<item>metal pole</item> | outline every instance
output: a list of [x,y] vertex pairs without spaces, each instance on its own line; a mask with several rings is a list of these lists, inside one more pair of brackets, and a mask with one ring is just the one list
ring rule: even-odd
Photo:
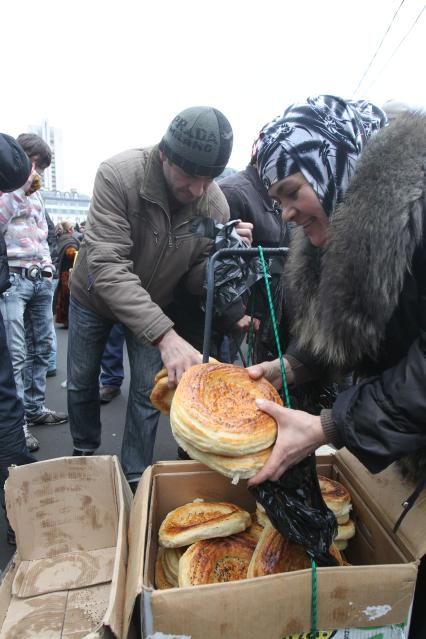
[[[207,363],[209,360],[213,315],[214,297],[214,268],[216,260],[223,256],[234,256],[253,257],[259,254],[258,248],[234,249],[225,248],[219,250],[210,257],[207,269],[207,290],[203,348],[203,363]],[[280,255],[284,255],[290,250],[286,247],[280,247],[276,248],[268,248],[262,249],[265,257]]]

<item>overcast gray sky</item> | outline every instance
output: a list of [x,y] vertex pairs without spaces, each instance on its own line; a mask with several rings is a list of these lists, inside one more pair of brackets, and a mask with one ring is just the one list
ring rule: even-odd
[[[145,146],[158,142],[172,117],[183,108],[194,105],[213,105],[224,112],[234,128],[234,150],[229,164],[241,170],[249,160],[252,141],[263,124],[277,115],[290,103],[323,92],[351,98],[402,0],[292,0],[173,0],[75,0],[71,2],[11,0],[2,3],[1,14],[2,29],[1,42],[2,78],[0,131],[16,135],[46,117],[52,126],[62,128],[65,165],[65,186],[90,194],[97,166],[104,159],[126,148]],[[426,106],[425,64],[426,60],[426,10],[394,54],[424,6],[424,0],[405,0],[370,70],[354,97],[370,99],[380,105],[392,98],[405,101],[414,106]]]

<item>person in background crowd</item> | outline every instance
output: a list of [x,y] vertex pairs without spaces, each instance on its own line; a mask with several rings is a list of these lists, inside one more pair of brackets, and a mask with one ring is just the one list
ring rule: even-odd
[[86,223],[84,219],[80,224],[76,223],[74,230],[74,236],[78,241],[80,244],[83,239],[85,230],[85,227]]
[[[22,188],[10,193],[4,193],[0,198],[0,232],[4,234],[6,243],[11,282],[11,286],[0,301],[0,308],[4,321],[18,395],[24,402],[27,425],[58,424],[66,422],[69,417],[64,413],[58,413],[45,406],[46,373],[52,342],[52,275],[54,270],[47,241],[48,231],[43,200],[38,192],[41,185],[40,177],[51,161],[51,151],[47,144],[36,134],[22,134],[18,138],[20,144],[34,164],[36,175],[30,188],[26,191]],[[27,445],[31,451],[40,447],[38,441],[25,425]]]
[[59,278],[59,282],[54,300],[54,310],[57,324],[62,324],[64,328],[68,328],[69,301],[70,296],[69,287],[70,269],[72,269],[80,244],[75,234],[73,225],[69,221],[64,221],[56,224],[55,231],[57,239],[58,259],[58,264],[57,266]]
[[[226,166],[231,152],[233,136],[230,124],[221,112],[211,107],[192,107],[176,115],[158,146],[127,151],[102,163],[97,174],[84,239],[74,267],[71,282],[70,329],[68,348],[68,403],[75,456],[93,454],[100,444],[101,434],[99,391],[99,378],[101,359],[112,325],[118,321],[124,324],[131,371],[130,392],[122,448],[122,464],[126,476],[134,489],[145,467],[151,463],[159,414],[148,401],[155,375],[163,364],[167,368],[170,387],[175,385],[188,367],[202,361],[201,354],[179,335],[164,310],[172,300],[175,287],[182,279],[191,293],[201,295],[206,263],[212,244],[210,239],[195,234],[191,227],[194,216],[206,216],[220,222],[228,221],[229,211],[225,198],[213,180]],[[240,223],[240,234],[251,238],[251,224]]]
[[[2,314],[0,313],[0,504],[5,512],[4,484],[8,475],[8,468],[12,465],[22,465],[36,461],[32,454],[28,451],[24,431],[24,409],[23,404],[17,393]],[[22,187],[24,191],[30,189],[34,176],[30,160],[20,145],[12,137],[0,133],[0,198],[4,192],[13,191]],[[0,232],[0,297],[10,288],[9,273],[6,244],[3,236]],[[8,523],[7,540],[11,545],[15,544],[14,532]]]
[[[257,139],[253,145],[251,161],[248,166],[242,171],[234,173],[218,181],[219,186],[224,194],[230,207],[230,219],[239,219],[253,224],[253,246],[261,246],[265,248],[288,247],[288,238],[287,227],[279,208],[270,197],[259,176],[257,166]],[[267,301],[263,295],[264,285],[262,280],[259,285],[253,287],[247,309],[252,310],[255,317],[253,326],[257,334],[260,326],[259,320],[263,320],[261,332],[257,336],[258,344],[256,350],[259,354],[267,350],[267,345],[273,335],[266,329],[269,324],[269,313]],[[250,315],[246,315],[235,325],[230,337],[229,350],[229,361],[234,361],[244,335],[249,330]],[[283,266],[283,258],[273,258],[273,265],[274,275],[270,284],[273,292],[273,296],[280,306],[282,301],[280,276]]]

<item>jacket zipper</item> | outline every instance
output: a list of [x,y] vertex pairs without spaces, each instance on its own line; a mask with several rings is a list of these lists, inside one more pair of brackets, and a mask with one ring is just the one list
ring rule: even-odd
[[[147,291],[152,282],[156,273],[159,264],[163,256],[165,250],[167,246],[165,242],[161,248],[160,253],[154,266],[149,279],[145,287],[144,287]],[[168,222],[168,234],[170,237],[170,232],[171,226],[170,219],[166,212],[159,204],[159,203],[146,197],[144,197],[145,200],[159,207],[163,213],[166,217]],[[160,237],[158,231],[153,230],[154,235],[155,239],[155,243],[158,245],[160,241]],[[149,222],[150,226],[153,226],[151,222]]]
[[[164,254],[166,247],[173,248],[173,236],[171,226],[170,219],[166,212],[162,209],[167,218],[169,225],[167,243],[165,242],[162,247],[158,258],[155,264],[149,280],[144,288],[147,290],[151,284],[155,276],[160,262]],[[191,220],[187,219],[179,224],[173,231],[187,224]],[[154,232],[155,239],[157,245],[159,241],[159,232]],[[156,203],[151,201],[151,203],[159,205]]]

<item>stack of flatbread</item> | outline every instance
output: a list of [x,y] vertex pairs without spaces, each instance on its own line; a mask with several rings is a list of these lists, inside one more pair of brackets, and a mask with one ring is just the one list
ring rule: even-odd
[[[258,504],[255,513],[251,514],[235,504],[224,502],[205,502],[197,500],[171,511],[166,517],[159,528],[159,551],[157,555],[155,574],[155,584],[158,589],[220,583],[308,568],[312,565],[309,558],[301,545],[285,539],[274,529],[263,508]],[[343,561],[337,548],[333,545],[331,551],[341,566]]]
[[318,478],[322,495],[327,507],[332,511],[336,518],[338,526],[337,533],[334,542],[337,548],[341,551],[345,550],[348,545],[348,541],[355,536],[355,527],[354,523],[350,517],[350,512],[352,508],[350,492],[341,483],[323,476],[319,475]]
[[173,434],[177,442],[193,459],[197,459],[218,472],[235,480],[252,477],[263,467],[270,454],[277,435],[277,426],[275,420],[257,407],[256,399],[267,399],[282,405],[282,401],[276,389],[265,379],[253,380],[245,369],[231,364],[209,363],[193,366],[184,373],[175,391],[171,406],[170,419]]

